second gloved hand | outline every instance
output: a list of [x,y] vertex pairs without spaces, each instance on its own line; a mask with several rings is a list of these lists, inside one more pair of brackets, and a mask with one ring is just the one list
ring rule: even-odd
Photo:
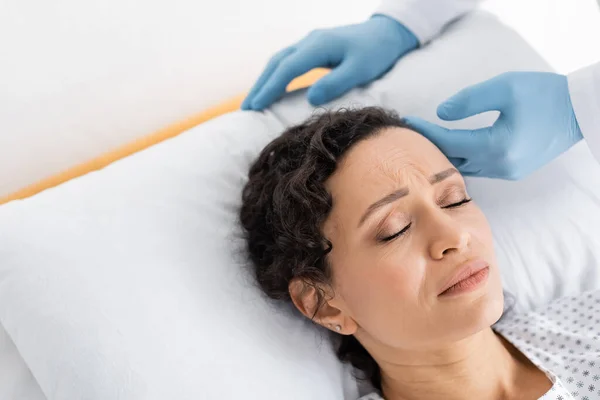
[[312,105],[319,105],[329,102],[355,87],[370,82],[388,71],[401,56],[418,46],[418,40],[415,35],[397,21],[384,15],[376,15],[363,23],[323,30],[316,30],[296,44],[281,51],[272,58],[242,104],[242,109],[262,110],[270,105],[284,94],[287,86],[295,78],[315,68],[323,67],[334,69],[314,84],[308,91],[307,97]]
[[566,76],[553,73],[537,72],[509,72],[464,89],[440,105],[436,112],[441,119],[450,121],[463,119],[483,112],[495,110],[500,111],[500,116],[492,126],[473,130],[450,130],[415,117],[405,118],[406,122],[416,131],[421,133],[437,145],[463,175],[517,180],[522,178],[549,162],[583,138],[572,106]]

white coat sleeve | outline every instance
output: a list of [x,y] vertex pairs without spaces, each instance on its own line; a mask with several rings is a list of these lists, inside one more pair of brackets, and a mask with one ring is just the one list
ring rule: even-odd
[[383,14],[393,18],[400,22],[414,34],[418,38],[421,45],[425,44],[438,34],[446,24],[474,9],[481,0],[384,0],[374,14]]
[[595,157],[600,163],[600,62],[572,73],[568,75],[569,90],[572,103],[576,118],[584,138]]

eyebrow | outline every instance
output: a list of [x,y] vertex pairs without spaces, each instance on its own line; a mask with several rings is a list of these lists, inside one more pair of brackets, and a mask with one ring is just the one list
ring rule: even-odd
[[[406,187],[403,188],[399,189],[392,192],[382,198],[369,206],[364,214],[361,218],[359,222],[358,227],[360,227],[373,212],[382,207],[399,199],[408,195],[410,190]],[[450,168],[448,169],[433,175],[429,178],[429,183],[432,185],[436,184],[442,181],[455,174],[458,174],[458,171],[454,168]]]
[[433,185],[440,182],[453,175],[460,173],[454,168],[450,168],[448,169],[433,175],[430,179],[429,182]]

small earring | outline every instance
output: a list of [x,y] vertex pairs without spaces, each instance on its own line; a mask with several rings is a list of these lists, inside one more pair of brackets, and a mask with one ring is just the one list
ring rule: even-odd
[[341,327],[340,325],[336,325],[335,328],[336,332],[340,333],[339,332],[341,331]]

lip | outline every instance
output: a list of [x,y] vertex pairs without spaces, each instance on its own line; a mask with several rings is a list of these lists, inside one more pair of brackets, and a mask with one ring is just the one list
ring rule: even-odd
[[[445,292],[460,282],[469,283],[469,287],[458,289],[456,294],[474,289],[488,277],[489,271],[489,264],[482,260],[474,260],[465,263],[458,268],[457,272],[448,279],[439,292],[438,296],[445,296],[453,293],[447,293]],[[486,269],[488,271],[482,271]]]

